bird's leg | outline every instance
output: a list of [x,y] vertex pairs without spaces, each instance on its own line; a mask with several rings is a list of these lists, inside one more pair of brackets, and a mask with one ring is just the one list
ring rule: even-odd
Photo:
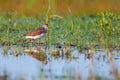
[[45,52],[47,48],[47,39],[45,35],[45,44],[44,42],[45,46]]
[[30,40],[30,50],[32,48],[33,42],[35,40],[31,39]]
[[34,44],[37,48],[38,47],[39,41],[38,39],[36,43],[35,41]]
[[24,40],[26,41],[27,45],[26,47],[25,45],[25,48],[29,48],[29,44],[27,43],[29,43],[29,39]]
[[30,48],[31,50],[32,43],[31,42],[31,38],[30,40]]
[[45,36],[45,43],[44,43],[46,47],[47,43],[47,38]]

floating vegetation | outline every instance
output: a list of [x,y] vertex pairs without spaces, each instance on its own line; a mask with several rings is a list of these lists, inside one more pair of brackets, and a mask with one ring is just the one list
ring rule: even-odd
[[[4,55],[4,51],[2,47],[1,46],[0,61],[1,68],[0,70],[7,70],[7,72],[0,74],[0,79],[2,80],[7,78],[8,79],[16,79],[20,78],[26,79],[26,77],[24,74],[28,73],[27,74],[30,78],[30,79],[34,77],[29,74],[30,73],[36,73],[33,75],[40,75],[40,76],[35,76],[34,79],[38,78],[39,77],[41,80],[41,78],[46,79],[51,79],[56,78],[54,79],[59,79],[63,80],[70,79],[75,80],[73,79],[80,80],[86,80],[84,79],[93,80],[98,80],[103,79],[108,80],[113,79],[118,80],[120,79],[119,75],[120,75],[119,69],[120,51],[120,50],[116,51],[118,50],[110,51],[112,50],[104,51],[102,50],[98,51],[93,49],[89,49],[85,50],[86,52],[86,54],[79,53],[77,47],[65,46],[58,47],[54,46],[53,48],[52,44],[49,50],[42,49],[46,46],[36,47],[30,47],[30,49],[27,49],[22,47],[12,46],[12,47],[8,49],[8,53],[7,56],[2,56]],[[12,53],[14,55],[8,55]],[[14,73],[16,73],[17,74],[13,76]],[[19,54],[23,53],[23,55],[21,55]],[[17,68],[13,68],[17,66]],[[21,73],[23,74],[19,74],[19,72]],[[109,56],[106,55],[109,54]],[[88,54],[87,56],[85,55]],[[116,55],[118,55],[119,53],[119,56]],[[22,64],[22,69],[21,67]],[[37,68],[37,73],[36,71]],[[16,55],[17,57],[16,59]],[[103,74],[104,72],[104,76]]]

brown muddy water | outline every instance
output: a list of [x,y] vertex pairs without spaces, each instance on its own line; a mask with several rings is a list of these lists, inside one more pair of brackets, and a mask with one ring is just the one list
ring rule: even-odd
[[89,80],[87,79],[92,80],[96,78],[94,77],[100,77],[96,79],[112,80],[116,79],[116,69],[118,74],[120,71],[120,50],[115,50],[111,51],[112,56],[110,56],[109,52],[107,52],[104,50],[96,50],[90,51],[86,50],[82,51],[83,52],[78,51],[77,47],[72,47],[68,48],[62,47],[64,48],[57,48],[53,46],[52,46],[48,49],[45,50],[45,47],[39,47],[39,50],[34,47],[35,48],[29,49],[31,50],[22,47],[16,46],[14,46],[10,47],[6,52],[5,50],[7,46],[1,46],[0,49],[0,80]]

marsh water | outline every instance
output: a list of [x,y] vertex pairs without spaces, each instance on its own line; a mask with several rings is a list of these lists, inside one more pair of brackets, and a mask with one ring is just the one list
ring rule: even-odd
[[[51,54],[50,52],[55,49],[54,47],[47,49],[49,50],[44,50],[44,48],[41,49],[44,51],[45,51],[47,58],[47,63],[44,64],[43,62],[38,59],[35,58],[30,55],[26,54],[25,49],[26,48],[14,46],[8,49],[6,53],[5,52],[6,47],[5,46],[1,46],[0,49],[0,80],[87,80],[92,76],[97,76],[100,78],[111,80],[114,80],[115,78],[114,73],[114,69],[117,69],[118,73],[120,70],[120,52],[119,50],[115,50],[111,52],[115,54],[114,55],[111,61],[106,52],[107,51],[101,50],[95,50],[95,53],[92,58],[90,58],[86,57],[87,51],[88,50],[81,52],[75,47],[70,48],[71,52],[70,50],[71,56],[69,57],[64,57],[60,55],[57,57],[51,56]],[[18,53],[20,55],[15,55]]]

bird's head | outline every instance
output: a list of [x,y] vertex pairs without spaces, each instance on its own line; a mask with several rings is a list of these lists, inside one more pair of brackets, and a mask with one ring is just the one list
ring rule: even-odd
[[48,30],[49,25],[47,24],[45,24],[41,26],[43,27],[43,28],[47,30]]

